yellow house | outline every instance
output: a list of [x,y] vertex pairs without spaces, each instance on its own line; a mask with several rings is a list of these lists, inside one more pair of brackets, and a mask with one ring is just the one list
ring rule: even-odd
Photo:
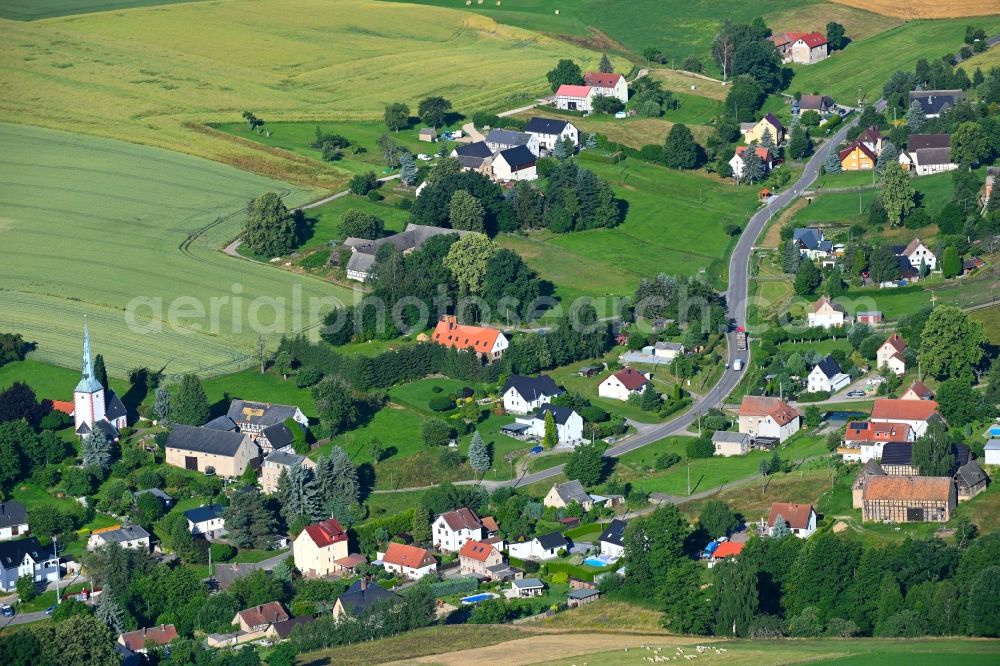
[[349,555],[348,536],[336,519],[331,518],[305,527],[293,542],[293,554],[296,567],[306,578],[327,576],[339,572],[341,567],[335,562]]
[[165,445],[165,462],[170,465],[190,470],[216,474],[228,478],[240,476],[249,464],[259,456],[259,449],[247,433],[229,432],[178,424],[173,426]]
[[744,136],[746,143],[756,142],[761,144],[765,130],[770,130],[772,139],[776,144],[782,142],[785,137],[785,129],[781,122],[772,114],[768,113],[755,125],[743,131]]
[[870,170],[874,169],[877,159],[877,155],[864,143],[859,140],[856,140],[838,153],[842,170],[847,171]]

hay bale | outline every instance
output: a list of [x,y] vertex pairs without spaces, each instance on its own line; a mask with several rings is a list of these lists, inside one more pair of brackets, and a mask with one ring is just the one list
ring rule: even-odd
[[555,10],[555,15],[559,15],[560,14],[560,10],[558,9]]

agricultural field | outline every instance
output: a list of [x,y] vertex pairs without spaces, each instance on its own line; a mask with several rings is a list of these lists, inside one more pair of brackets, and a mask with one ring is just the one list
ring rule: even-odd
[[640,279],[663,272],[693,276],[704,270],[710,280],[719,281],[730,247],[730,240],[725,231],[726,224],[741,225],[758,206],[753,188],[736,188],[726,181],[705,174],[674,171],[632,159],[627,159],[615,166],[592,161],[581,161],[581,165],[607,178],[619,196],[629,204],[624,223],[613,229],[599,229],[560,235],[544,234],[499,237],[500,244],[517,251],[540,276],[556,284],[556,293],[565,300],[581,296],[630,295]]
[[[146,366],[172,375],[193,371],[208,375],[234,371],[249,364],[258,336],[247,319],[253,310],[273,346],[281,334],[303,329],[309,317],[266,330],[275,321],[274,309],[256,297],[283,298],[290,318],[292,294],[298,293],[307,306],[310,298],[336,297],[347,303],[354,299],[350,291],[310,278],[225,256],[217,249],[240,232],[244,202],[268,190],[281,192],[290,204],[302,201],[307,193],[289,185],[196,158],[143,146],[37,128],[0,124],[0,141],[5,149],[0,161],[0,206],[5,210],[0,236],[5,252],[5,288],[0,295],[5,324],[39,345],[31,358],[71,368],[79,368],[83,317],[88,314],[95,353],[104,353],[110,374],[122,378],[131,367]],[[189,314],[199,305],[209,314],[212,298],[240,296],[237,318],[232,316],[234,303],[220,302],[215,327]],[[136,307],[131,329],[126,310],[135,298],[162,299],[162,313],[152,306]]]
[[976,310],[970,313],[972,319],[982,322],[984,325],[985,332],[990,342],[995,345],[1000,345],[1000,307],[995,306],[993,307]]
[[977,67],[985,73],[991,69],[1000,66],[1000,49],[995,48],[991,48],[982,53],[973,55],[973,57],[963,62],[962,65],[968,72],[973,72]]
[[963,17],[983,16],[993,14],[1000,14],[1000,5],[994,0],[950,0],[946,2],[937,2],[933,0],[830,0],[835,3],[906,20],[921,19],[939,19]]
[[837,22],[844,26],[847,37],[855,43],[878,34],[901,24],[901,20],[848,6],[825,2],[790,8],[782,7],[764,15],[765,22],[776,33],[786,31],[815,31],[825,34],[827,22]]
[[71,15],[95,12],[119,10],[143,7],[150,7],[181,2],[199,1],[197,0],[0,0],[0,18],[14,20],[27,21]]
[[439,8],[360,0],[341,0],[333,13],[324,0],[260,0],[251,7],[242,2],[175,4],[148,11],[109,12],[27,23],[3,21],[0,25],[6,48],[0,54],[0,84],[7,92],[0,103],[0,120],[26,123],[147,144],[205,157],[269,176],[330,189],[343,184],[351,172],[286,153],[274,154],[205,126],[209,123],[239,122],[241,111],[250,110],[264,120],[330,121],[340,119],[379,120],[386,102],[405,101],[415,110],[420,98],[437,93],[450,99],[458,112],[503,107],[549,91],[544,75],[560,57],[571,57],[591,68],[600,56],[542,35],[495,23],[487,18]]
[[[912,70],[917,59],[922,56],[929,60],[956,53],[963,44],[964,31],[970,20],[957,19],[934,21],[911,21],[849,45],[844,51],[836,53],[828,59],[813,65],[793,65],[794,76],[788,91],[817,92],[831,96],[842,104],[856,105],[859,91],[869,103],[880,98],[884,82],[897,70]],[[976,20],[976,25],[992,35],[1000,31],[1000,15]]]

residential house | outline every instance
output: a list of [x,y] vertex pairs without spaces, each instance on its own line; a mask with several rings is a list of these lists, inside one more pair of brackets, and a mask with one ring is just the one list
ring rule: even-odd
[[426,142],[435,142],[437,139],[437,131],[433,128],[421,128],[418,132],[418,140]]
[[239,625],[241,631],[248,633],[255,633],[266,632],[271,625],[289,620],[290,616],[281,603],[277,601],[267,603],[242,610],[236,614],[231,623]]
[[931,400],[922,400],[918,401],[910,400],[881,398],[874,401],[871,417],[872,421],[881,423],[890,422],[904,423],[910,426],[913,431],[914,438],[918,438],[926,432],[929,422],[935,418],[940,418],[938,411],[938,402]]
[[511,581],[511,588],[504,593],[509,598],[524,598],[540,596],[544,593],[544,584],[539,578],[525,578]]
[[751,436],[747,433],[723,431],[716,431],[711,438],[715,449],[713,454],[717,456],[728,457],[748,454],[751,449]]
[[594,91],[595,95],[614,98],[624,104],[628,103],[628,85],[624,76],[618,73],[590,72],[584,73],[584,84],[591,87]]
[[613,519],[599,537],[601,556],[607,560],[612,561],[620,559],[624,553],[624,532],[627,526],[627,522],[619,519]]
[[426,575],[437,572],[437,561],[426,549],[394,542],[390,542],[385,552],[377,554],[387,572],[398,573],[412,579],[419,579]]
[[830,96],[821,95],[803,94],[797,101],[796,105],[800,113],[807,111],[815,111],[824,116],[834,110],[835,106],[834,100]]
[[776,502],[771,505],[766,525],[769,534],[773,534],[773,530],[779,519],[783,520],[786,525],[792,533],[799,538],[806,539],[816,530],[817,515],[811,504],[787,503]]
[[822,230],[815,228],[796,228],[793,232],[792,243],[796,244],[800,251],[800,255],[805,256],[810,260],[823,259],[833,254],[834,250],[832,241],[826,240]]
[[990,438],[984,446],[984,464],[989,465],[1000,465],[1000,438]]
[[863,324],[871,326],[875,326],[880,324],[884,321],[883,312],[877,310],[857,312],[855,316],[858,324]]
[[631,395],[641,394],[651,379],[651,374],[629,367],[627,367],[612,374],[601,382],[598,387],[598,396],[623,401],[627,401]]
[[986,490],[989,478],[977,461],[970,459],[968,462],[958,468],[954,476],[957,492],[957,498],[959,502],[966,501]]
[[575,479],[562,483],[555,483],[550,489],[543,500],[543,505],[547,507],[561,508],[565,508],[574,503],[579,503],[585,511],[589,511],[595,505],[595,497],[587,493],[580,481]]
[[[364,282],[370,279],[376,255],[381,246],[391,244],[404,254],[408,255],[417,250],[430,238],[441,235],[454,234],[462,236],[472,232],[471,231],[408,223],[404,231],[384,238],[373,240],[351,237],[344,240],[341,247],[350,250],[351,254],[346,265],[346,276],[352,280]],[[488,158],[492,160],[492,152]]]
[[770,132],[774,144],[779,144],[784,140],[785,134],[785,129],[782,123],[773,114],[768,113],[755,124],[751,127],[743,128],[743,135],[744,141],[748,144],[752,142],[760,144],[766,129]]
[[464,575],[474,575],[487,578],[492,578],[489,568],[504,564],[503,554],[491,544],[480,541],[466,541],[459,552],[460,573]]
[[189,531],[196,536],[201,536],[210,541],[220,538],[226,534],[224,517],[225,507],[215,504],[201,506],[183,513],[187,519]]
[[783,32],[772,35],[768,38],[775,46],[781,56],[783,63],[812,64],[825,60],[828,56],[828,41],[822,33],[816,32]]
[[24,507],[21,503],[14,501],[8,501],[6,502],[0,502],[0,541],[4,541],[25,536],[29,534],[29,526],[27,513]]
[[905,258],[913,268],[919,269],[922,263],[926,265],[929,270],[936,270],[936,256],[919,238],[915,238],[899,252],[899,256]]
[[906,391],[902,394],[901,399],[906,400],[933,400],[935,396],[931,390],[919,380],[915,380]]
[[850,376],[844,373],[835,359],[828,355],[816,365],[807,377],[807,391],[812,393],[821,392],[828,392],[832,394],[844,388],[850,384]]
[[556,90],[556,108],[563,110],[568,110],[586,112],[591,112],[593,100],[596,94],[595,89],[589,86],[583,85],[577,85],[563,84]]
[[151,644],[157,647],[165,648],[174,640],[180,636],[173,624],[162,624],[155,627],[145,628],[123,633],[118,636],[117,643],[132,652],[145,654],[147,650],[147,645]]
[[[516,417],[514,426],[525,426],[517,429],[521,435],[540,439],[544,437],[546,415],[551,413],[556,426],[558,444],[565,445],[576,445],[583,441],[583,429],[584,423],[580,414],[571,408],[548,404],[544,404],[531,415]],[[504,430],[512,430],[508,425]]]
[[575,147],[579,146],[579,129],[569,121],[539,117],[532,117],[525,126],[524,131],[536,137],[539,155],[547,155],[554,151],[556,142],[569,139]]
[[251,462],[259,457],[259,450],[248,432],[229,432],[180,424],[174,424],[168,436],[165,445],[165,462],[170,465],[193,471],[197,471],[229,478],[240,476]]
[[552,398],[563,393],[553,379],[547,375],[540,375],[536,377],[514,374],[509,377],[502,390],[504,408],[506,412],[514,414],[528,414],[544,404],[550,403]]
[[903,353],[907,347],[907,343],[896,333],[892,333],[877,351],[876,360],[877,366],[880,370],[886,368],[898,376],[905,375],[906,365]]
[[397,603],[402,601],[402,597],[395,593],[382,587],[377,583],[369,581],[366,576],[356,581],[341,595],[337,599],[334,605],[332,613],[335,620],[344,617],[357,617],[361,615],[377,602],[389,600]]
[[283,423],[288,419],[292,419],[304,428],[308,428],[308,419],[298,406],[242,400],[237,399],[232,401],[226,414],[236,425],[241,432],[257,435],[263,433],[266,428]]
[[458,145],[451,153],[451,157],[457,159],[464,171],[476,171],[488,177],[492,178],[492,160],[495,152],[487,145],[485,141],[478,141],[470,143]]
[[537,157],[525,146],[518,146],[500,151],[495,155],[491,163],[491,167],[494,179],[501,181],[532,181],[538,178],[536,167]]
[[437,324],[431,338],[433,342],[446,347],[462,350],[472,350],[488,361],[498,360],[509,345],[509,341],[500,330],[493,328],[459,324],[455,315],[443,315]]
[[602,593],[598,589],[584,588],[578,588],[570,591],[567,596],[567,608],[575,608],[590,603],[599,599]]
[[721,561],[734,558],[740,555],[745,545],[744,543],[729,540],[719,544],[709,557],[708,568],[712,568]]
[[671,361],[685,353],[685,346],[681,343],[661,341],[657,341],[652,347],[652,355],[659,359]]
[[519,559],[548,560],[558,557],[560,550],[568,550],[570,546],[569,542],[559,531],[548,534],[537,536],[529,541],[509,544],[508,551],[511,557],[515,557]]
[[793,407],[779,398],[759,396],[744,396],[739,411],[739,432],[748,434],[754,437],[775,437],[779,442],[783,442],[799,430],[801,423],[801,414]]
[[51,549],[43,549],[35,537],[0,542],[0,590],[8,592],[15,590],[17,581],[22,576],[30,576],[36,583],[56,581],[59,574],[59,559],[53,553]]
[[348,536],[335,517],[306,526],[292,543],[295,566],[306,578],[312,578],[329,576],[340,572],[342,567],[336,562],[349,556]]
[[483,521],[476,512],[465,507],[439,514],[432,526],[433,541],[435,549],[441,552],[459,552],[466,542],[480,540],[488,537],[489,533],[485,527]]
[[911,136],[908,149],[900,151],[898,160],[904,171],[911,172],[919,176],[950,171],[958,169],[958,164],[952,161],[948,135],[924,135],[928,136],[939,136],[944,137],[946,145],[935,147],[913,148],[914,142]]
[[91,551],[113,542],[122,548],[128,548],[150,552],[150,534],[140,526],[136,525],[117,526],[111,527],[98,529],[91,532],[87,545],[87,550]]
[[869,521],[895,523],[920,522],[947,522],[951,518],[956,506],[956,487],[951,477],[887,476],[871,476],[865,483],[862,495],[862,520]]
[[808,327],[839,328],[843,326],[845,322],[845,312],[842,306],[833,302],[829,297],[824,295],[817,300],[812,306],[812,310],[807,314]]
[[536,159],[539,155],[539,145],[537,137],[531,133],[497,128],[490,131],[485,138],[485,143],[490,150],[495,153],[521,146],[528,148],[528,149]]
[[910,443],[914,441],[913,431],[909,424],[889,422],[852,421],[847,424],[844,437],[844,443],[842,447],[838,447],[837,452],[841,454],[845,462],[857,462],[866,463],[871,460],[881,460],[884,446],[889,443]]
[[885,142],[885,138],[877,127],[873,125],[868,127],[856,138],[877,156],[881,151]]
[[918,90],[909,92],[909,103],[917,101],[926,118],[938,118],[964,99],[963,90]]
[[315,461],[304,456],[285,450],[277,450],[272,452],[263,460],[259,482],[262,492],[268,494],[277,492],[279,480],[281,473],[296,466],[302,466],[313,470],[317,469]]
[[838,152],[838,157],[841,163],[841,169],[844,171],[868,171],[874,169],[878,158],[877,153],[869,148],[866,144],[858,138],[850,143],[843,149]]
[[[743,176],[746,154],[748,146],[738,146],[735,151],[729,162],[731,167],[734,179],[738,181],[742,180]],[[768,173],[773,167],[773,157],[769,148],[761,146],[756,146],[754,151],[761,161],[764,168],[764,174]]]

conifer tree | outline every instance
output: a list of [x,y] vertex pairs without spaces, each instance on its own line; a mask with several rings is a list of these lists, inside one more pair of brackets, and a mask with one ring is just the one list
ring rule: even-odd
[[348,504],[358,503],[360,496],[360,487],[357,470],[344,450],[338,446],[334,446],[328,457],[322,457],[317,461],[316,478],[322,502],[328,502],[337,498]]
[[745,636],[750,622],[757,615],[759,604],[756,571],[748,565],[731,562],[724,562],[715,568],[715,583],[714,588],[715,624],[714,633],[719,636]]
[[210,414],[210,408],[207,396],[198,377],[192,374],[187,374],[182,377],[180,385],[172,398],[170,408],[171,420],[176,423],[197,426],[203,425],[208,419]]
[[478,472],[486,472],[491,466],[491,461],[488,448],[482,437],[477,430],[473,435],[469,449],[469,459],[471,467]]
[[158,387],[156,390],[153,411],[161,425],[166,425],[168,421],[170,412],[170,395],[168,389],[164,387]]
[[109,385],[107,372],[104,359],[102,354],[97,354],[94,359],[94,377],[106,390]]
[[411,528],[411,536],[415,544],[427,544],[431,542],[432,538],[432,533],[428,510],[423,506],[418,504],[415,508]]
[[614,69],[612,64],[606,53],[603,53],[599,65],[599,71],[602,73],[613,73]]
[[108,587],[105,587],[101,593],[101,597],[96,609],[96,615],[111,631],[116,636],[124,632],[125,625],[124,620],[124,612],[115,599]]
[[791,533],[786,521],[782,515],[778,514],[775,519],[774,524],[771,530],[771,536],[774,538],[783,538]]
[[83,438],[81,449],[83,464],[86,467],[94,467],[103,471],[108,469],[111,465],[112,456],[111,443],[106,433],[99,428],[95,427],[93,431]]
[[842,166],[837,151],[831,149],[824,162],[824,169],[826,173],[836,174],[842,172]]
[[325,517],[321,494],[311,469],[301,464],[297,464],[282,471],[278,481],[278,489],[277,493],[281,503],[281,512],[287,524],[290,525],[301,519],[308,521],[320,520]]
[[544,422],[544,433],[542,441],[542,446],[547,449],[554,448],[558,442],[557,428],[552,411],[548,409],[545,413]]
[[910,133],[919,133],[926,121],[925,115],[919,101],[913,100],[910,104],[907,119],[907,127]]
[[403,152],[399,157],[400,165],[400,180],[402,184],[408,187],[412,187],[416,183],[418,176],[418,169],[412,155],[408,152]]

